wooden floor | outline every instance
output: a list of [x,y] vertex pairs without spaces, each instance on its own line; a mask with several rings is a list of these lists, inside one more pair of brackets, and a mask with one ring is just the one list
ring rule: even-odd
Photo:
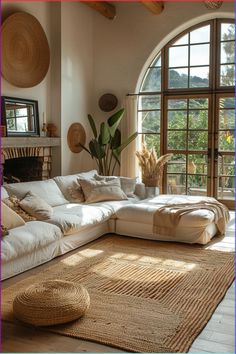
[[[3,322],[2,327],[2,352],[8,353],[11,352],[37,352],[41,353],[46,352],[105,352],[121,352],[121,350],[107,346],[87,341],[72,338],[42,331],[37,329],[33,329],[18,325]],[[235,284],[234,282],[227,292],[223,300],[218,306],[211,319],[203,330],[193,343],[189,352],[214,353],[235,353],[235,341],[234,337],[235,333],[235,326],[234,322],[235,314]],[[206,248],[216,249],[233,250],[235,243],[235,219],[233,211],[226,235],[223,239],[216,238]],[[55,264],[68,256],[68,254],[57,258],[46,264],[33,269],[3,282],[1,287],[5,288],[31,275],[36,274],[50,265]]]

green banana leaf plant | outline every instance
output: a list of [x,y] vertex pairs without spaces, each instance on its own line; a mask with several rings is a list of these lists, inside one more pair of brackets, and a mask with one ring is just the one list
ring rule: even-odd
[[121,109],[110,117],[106,121],[101,123],[99,133],[93,118],[91,115],[88,115],[88,119],[93,133],[94,138],[90,141],[87,148],[81,144],[80,145],[96,162],[98,169],[100,175],[113,175],[117,164],[120,165],[120,156],[122,151],[136,138],[138,134],[137,132],[131,135],[123,142],[121,142],[121,132],[119,128],[118,128],[120,124],[124,114],[124,109]]

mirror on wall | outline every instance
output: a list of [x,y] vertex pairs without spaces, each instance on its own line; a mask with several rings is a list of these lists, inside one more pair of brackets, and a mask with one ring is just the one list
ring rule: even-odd
[[2,96],[2,117],[3,121],[2,123],[6,128],[6,136],[39,136],[39,120],[38,105],[38,101],[11,97]]

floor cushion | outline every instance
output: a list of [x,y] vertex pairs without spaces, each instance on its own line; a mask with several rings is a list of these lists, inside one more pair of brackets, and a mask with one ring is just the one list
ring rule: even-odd
[[55,280],[50,280],[37,283],[32,285],[16,296],[13,302],[13,312],[16,318],[24,322],[37,326],[45,326],[66,323],[77,319],[84,315],[90,304],[90,298],[88,293],[84,286],[67,281]]

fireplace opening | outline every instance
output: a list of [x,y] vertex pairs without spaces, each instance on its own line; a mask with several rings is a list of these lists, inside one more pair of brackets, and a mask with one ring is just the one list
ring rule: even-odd
[[3,174],[5,183],[8,183],[23,182],[41,180],[43,179],[43,157],[38,157],[33,156],[29,157],[22,157],[9,159],[5,160]]

